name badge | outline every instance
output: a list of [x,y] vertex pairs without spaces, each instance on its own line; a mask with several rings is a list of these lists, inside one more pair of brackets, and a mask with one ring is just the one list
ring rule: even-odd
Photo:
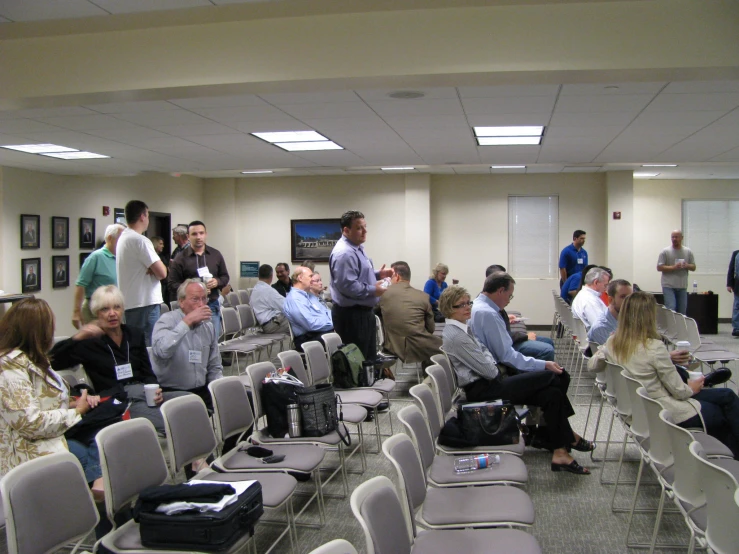
[[578,264],[581,265],[584,263],[584,259],[582,258],[578,258],[577,261]]
[[212,278],[212,276],[208,268],[207,267],[197,268],[198,275],[200,278],[208,280]]
[[200,364],[202,361],[202,352],[198,350],[189,350],[189,362],[191,363],[195,363]]
[[115,368],[117,380],[123,380],[128,379],[133,377],[132,367],[130,363],[125,363],[127,364],[116,365]]

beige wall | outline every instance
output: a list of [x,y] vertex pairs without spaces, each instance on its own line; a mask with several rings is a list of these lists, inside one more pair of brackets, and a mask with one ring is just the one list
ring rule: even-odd
[[[57,318],[57,335],[68,335],[72,333],[71,317],[74,282],[79,273],[78,222],[79,217],[94,217],[96,221],[96,241],[103,238],[106,226],[113,223],[113,208],[122,208],[129,200],[137,198],[146,202],[152,211],[172,213],[172,224],[204,217],[203,202],[203,188],[200,179],[192,177],[175,178],[158,174],[149,174],[137,177],[116,178],[60,176],[5,167],[2,172],[4,193],[2,207],[3,264],[0,273],[0,288],[8,292],[21,292],[21,276],[20,259],[41,257],[42,291],[36,295],[49,302]],[[40,236],[41,248],[36,250],[20,250],[19,214],[39,214],[41,223]],[[70,217],[70,248],[65,250],[51,250],[51,216]],[[51,258],[55,255],[70,255],[70,288],[53,289],[51,281]],[[102,216],[103,205],[111,207],[111,216]]]

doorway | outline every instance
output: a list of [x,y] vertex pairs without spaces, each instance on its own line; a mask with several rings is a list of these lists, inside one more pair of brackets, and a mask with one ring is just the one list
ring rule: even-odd
[[171,214],[169,213],[155,212],[149,211],[149,226],[144,235],[150,237],[158,236],[163,238],[164,248],[162,254],[166,260],[170,259],[172,249],[171,244]]

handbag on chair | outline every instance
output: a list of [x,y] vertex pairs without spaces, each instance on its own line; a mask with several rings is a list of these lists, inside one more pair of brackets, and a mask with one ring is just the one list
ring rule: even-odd
[[[351,438],[343,421],[343,416],[338,408],[339,402],[332,385],[326,383],[304,388],[297,391],[297,402],[300,407],[302,432],[303,436],[310,437],[320,437],[335,431],[339,434],[340,438],[347,446],[351,446]],[[341,427],[343,427],[344,433],[342,436]]]
[[461,405],[458,410],[458,417],[461,424],[462,433],[466,441],[477,446],[499,446],[519,443],[521,432],[521,425],[519,417],[513,404],[496,402],[483,402]]

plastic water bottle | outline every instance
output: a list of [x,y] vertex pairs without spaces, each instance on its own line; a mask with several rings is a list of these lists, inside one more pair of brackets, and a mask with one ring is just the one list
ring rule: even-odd
[[692,292],[693,294],[697,294],[698,292],[698,287],[697,280],[694,280],[692,286]]
[[500,456],[496,454],[481,454],[470,457],[464,457],[456,458],[454,462],[454,468],[456,473],[464,473],[489,468],[491,465],[500,464]]

